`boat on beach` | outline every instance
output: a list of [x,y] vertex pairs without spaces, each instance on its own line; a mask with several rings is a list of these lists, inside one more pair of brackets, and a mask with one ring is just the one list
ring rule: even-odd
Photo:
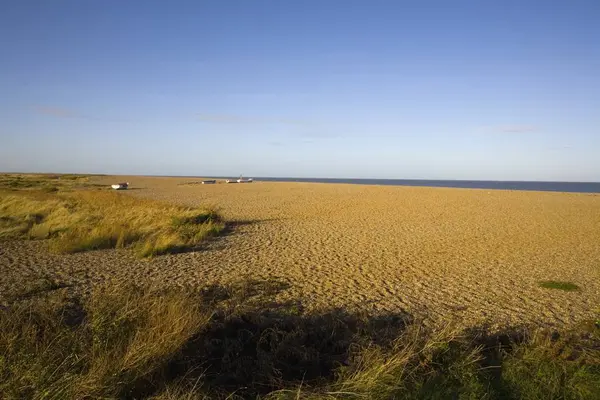
[[250,178],[244,179],[242,175],[240,175],[240,176],[237,180],[229,179],[226,180],[226,183],[252,183],[254,179]]
[[120,183],[111,185],[112,189],[117,190],[124,190],[128,189],[129,183],[130,182],[126,182],[124,183]]

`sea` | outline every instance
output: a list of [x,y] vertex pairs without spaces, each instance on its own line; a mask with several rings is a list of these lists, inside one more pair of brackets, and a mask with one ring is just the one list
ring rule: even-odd
[[472,180],[426,180],[404,179],[349,179],[327,178],[296,178],[274,177],[253,177],[255,181],[292,182],[327,183],[349,184],[372,185],[403,186],[430,187],[461,188],[499,190],[542,191],[580,193],[600,193],[600,182],[561,182],[539,181],[494,181]]

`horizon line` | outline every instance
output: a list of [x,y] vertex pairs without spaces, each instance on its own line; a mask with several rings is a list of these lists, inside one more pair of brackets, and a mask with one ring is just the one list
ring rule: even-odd
[[[360,181],[419,181],[442,182],[490,182],[513,183],[569,183],[592,184],[600,184],[600,180],[596,181],[564,180],[522,180],[490,179],[446,179],[424,178],[348,178],[324,177],[276,176],[267,176],[245,175],[256,180],[265,179],[300,180],[305,180],[309,179],[313,180]],[[87,172],[56,172],[52,171],[46,172],[0,171],[0,174],[36,174],[43,175],[50,174],[63,175],[67,174],[80,175],[107,176],[128,176],[151,177],[188,178],[209,178],[226,179],[240,176],[238,174],[226,175],[174,175],[152,174],[128,173],[109,173]]]

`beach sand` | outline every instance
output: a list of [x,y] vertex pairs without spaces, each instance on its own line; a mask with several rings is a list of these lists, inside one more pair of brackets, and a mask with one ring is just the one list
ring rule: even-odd
[[[231,233],[210,242],[203,251],[158,257],[151,260],[139,260],[126,250],[99,251],[62,256],[47,253],[43,242],[0,242],[0,293],[10,291],[21,282],[45,276],[88,290],[90,284],[111,281],[145,281],[167,285],[190,286],[232,282],[247,277],[286,283],[288,288],[275,295],[277,301],[300,300],[307,309],[338,307],[375,313],[408,313],[423,319],[425,324],[437,324],[454,319],[467,326],[487,324],[493,327],[524,325],[565,326],[592,317],[600,305],[600,195],[565,193],[301,183],[257,182],[250,184],[189,185],[199,178],[119,177],[93,177],[97,183],[130,182],[132,190],[122,194],[163,200],[191,206],[217,205],[233,227]],[[538,281],[555,280],[575,282],[582,290],[571,292],[541,288]]]

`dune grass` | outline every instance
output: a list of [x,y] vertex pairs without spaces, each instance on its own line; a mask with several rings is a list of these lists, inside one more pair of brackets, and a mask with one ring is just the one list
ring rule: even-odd
[[269,284],[254,281],[226,287],[210,287],[200,291],[193,291],[111,286],[97,288],[89,297],[69,297],[57,291],[15,303],[0,311],[0,396],[4,399],[59,398],[214,399],[447,399],[597,399],[600,392],[600,326],[592,325],[583,330],[557,332],[534,331],[490,336],[482,332],[467,332],[447,327],[429,331],[406,316],[391,315],[373,316],[352,314],[339,310],[305,313],[292,308],[291,304],[267,304]]
[[539,286],[543,288],[552,289],[554,289],[566,291],[579,291],[580,287],[574,283],[570,282],[560,281],[548,280],[550,281],[543,281],[539,282]]
[[59,191],[71,191],[77,189],[96,187],[98,186],[90,182],[90,177],[86,175],[66,174],[0,174],[0,190],[7,191],[39,191],[51,193]]
[[31,191],[8,192],[0,196],[0,239],[48,239],[50,249],[57,253],[72,253],[93,250],[131,247],[141,257],[147,257],[178,252],[194,247],[209,237],[215,236],[225,228],[215,209],[192,209],[149,200],[140,199],[114,192],[81,190],[77,191],[48,193],[39,190]]
[[199,305],[184,294],[169,292],[154,296],[150,291],[128,290],[112,289],[98,291],[83,303],[56,296],[15,304],[0,313],[0,397],[7,399],[40,398],[119,398],[134,390],[136,382],[141,381],[154,371],[156,365],[168,361],[192,335],[202,330],[210,316],[199,309]]

